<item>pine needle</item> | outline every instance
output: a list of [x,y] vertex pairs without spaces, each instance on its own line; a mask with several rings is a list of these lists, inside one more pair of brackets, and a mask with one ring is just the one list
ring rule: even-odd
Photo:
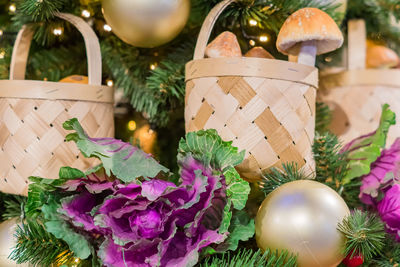
[[286,251],[280,253],[276,252],[272,252],[268,249],[263,255],[260,250],[256,251],[249,249],[242,249],[235,255],[233,255],[229,252],[223,254],[222,256],[218,255],[212,257],[207,260],[201,267],[253,267],[293,267],[297,266],[297,262],[296,257],[290,254]]
[[277,169],[278,168],[273,168],[268,172],[264,174],[261,182],[260,183],[261,190],[267,195],[282,185],[293,181],[309,179],[312,177],[305,175],[303,171],[299,170],[296,163],[286,163],[282,165],[283,170]]
[[349,255],[351,252],[351,256],[361,254],[364,258],[366,262],[375,256],[381,254],[384,246],[385,238],[385,234],[384,225],[380,219],[373,214],[370,214],[356,209],[351,215],[346,218],[338,225],[338,229],[346,238],[346,242],[343,251],[344,255]]

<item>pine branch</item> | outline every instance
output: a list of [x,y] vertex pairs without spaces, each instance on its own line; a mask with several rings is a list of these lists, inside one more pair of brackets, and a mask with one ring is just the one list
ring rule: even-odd
[[2,220],[7,220],[13,218],[20,217],[23,213],[25,205],[27,198],[22,196],[4,194],[3,199],[3,203],[4,207],[2,215]]
[[68,245],[64,242],[56,238],[45,230],[44,226],[39,221],[29,221],[18,228],[15,235],[18,242],[10,257],[13,260],[20,264],[29,262],[35,266],[50,266],[55,263],[59,266],[75,260],[72,251],[70,251]]
[[314,158],[316,162],[316,180],[329,185],[336,190],[340,188],[342,180],[345,174],[347,163],[346,159],[346,155],[340,153],[341,147],[338,138],[334,135],[330,133],[326,133],[323,135],[317,134],[315,138],[313,146],[313,150]]
[[285,267],[293,267],[297,266],[297,261],[295,256],[291,255],[286,251],[280,253],[276,252],[272,252],[268,249],[263,255],[260,250],[256,251],[249,249],[241,249],[237,254],[233,256],[230,252],[224,253],[221,257],[220,255],[214,256],[208,259],[201,267],[241,267],[245,266],[264,267],[270,267],[274,266]]
[[384,246],[385,236],[384,224],[382,223],[380,219],[373,214],[368,214],[367,212],[363,212],[359,210],[356,210],[338,225],[338,229],[346,238],[346,242],[343,251],[344,254],[353,256],[359,254],[363,256],[366,262],[375,256],[381,254]]
[[316,128],[315,130],[321,134],[328,131],[330,123],[331,123],[332,119],[332,113],[328,106],[325,103],[321,102],[317,102],[316,105]]
[[305,175],[300,169],[299,171],[297,164],[293,163],[286,163],[282,165],[283,171],[277,168],[273,168],[268,172],[264,174],[261,182],[260,183],[261,190],[267,195],[282,185],[293,181],[310,179],[310,177]]
[[67,0],[39,0],[41,1],[33,0],[22,0],[18,6],[20,11],[26,16],[28,16],[34,21],[44,21],[48,20],[53,17],[55,13],[61,10],[64,6],[69,5],[71,1]]

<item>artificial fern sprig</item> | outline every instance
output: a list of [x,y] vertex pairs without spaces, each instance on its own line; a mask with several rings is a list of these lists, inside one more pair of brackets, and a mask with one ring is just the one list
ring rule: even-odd
[[280,253],[276,252],[272,252],[271,250],[266,250],[264,254],[259,250],[257,251],[250,249],[241,249],[237,254],[233,256],[230,252],[226,253],[221,256],[217,255],[207,260],[201,267],[241,267],[245,266],[258,267],[293,267],[297,266],[297,262],[296,257],[292,255],[286,251]]
[[359,254],[363,256],[366,262],[375,256],[381,254],[384,246],[385,238],[385,234],[384,225],[380,219],[376,216],[356,209],[352,214],[345,218],[342,222],[338,224],[338,230],[347,238],[343,250],[343,254],[353,256]]
[[269,171],[263,175],[262,181],[260,183],[261,190],[267,195],[277,188],[286,183],[294,181],[299,180],[311,179],[311,177],[304,174],[304,172],[298,169],[297,163],[286,163],[282,165],[283,170],[277,169],[278,168],[273,168]]

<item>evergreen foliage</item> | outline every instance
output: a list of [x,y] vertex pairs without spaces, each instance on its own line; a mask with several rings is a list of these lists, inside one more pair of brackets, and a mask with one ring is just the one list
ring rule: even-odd
[[233,255],[229,252],[225,253],[221,256],[217,255],[210,258],[203,264],[199,267],[241,267],[245,266],[264,267],[270,267],[274,266],[285,267],[293,267],[297,266],[296,257],[290,254],[286,251],[279,253],[266,250],[264,254],[259,250],[256,251],[251,249],[242,249],[235,255]]
[[47,232],[42,224],[38,221],[28,220],[27,222],[22,224],[22,226],[17,229],[15,236],[18,241],[15,249],[10,256],[10,258],[20,264],[23,263],[29,262],[35,266],[50,266],[55,263],[58,266],[74,262],[73,254],[66,243]]
[[343,220],[343,222],[338,224],[338,229],[346,238],[345,246],[343,251],[345,255],[349,255],[353,256],[359,254],[363,255],[365,262],[382,253],[382,249],[384,248],[385,234],[384,225],[380,219],[373,214],[370,214],[356,209],[353,213]]
[[278,168],[273,168],[269,171],[263,175],[262,181],[260,183],[261,190],[267,195],[282,185],[287,183],[299,180],[311,179],[312,178],[306,175],[300,170],[298,168],[297,164],[293,163],[286,163],[282,165],[283,170],[277,169]]
[[329,128],[329,126],[332,120],[332,113],[328,106],[325,103],[321,102],[317,102],[316,105],[316,126],[315,131],[322,134],[323,133],[327,132]]

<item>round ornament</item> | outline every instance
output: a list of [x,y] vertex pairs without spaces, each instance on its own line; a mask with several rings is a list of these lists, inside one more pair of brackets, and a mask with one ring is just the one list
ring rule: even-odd
[[286,250],[298,256],[298,267],[305,267],[322,266],[327,267],[336,266],[343,260],[344,256],[341,251],[345,241],[344,237],[337,229],[338,222],[342,222],[343,218],[350,214],[349,209],[344,201],[334,190],[323,184],[314,181],[306,180],[301,180],[288,183],[281,186],[268,195],[260,207],[256,217],[256,240],[259,247],[263,250],[268,248],[274,250]]
[[190,11],[190,0],[102,0],[103,13],[107,24],[111,26],[113,32],[123,41],[134,46],[141,47],[150,48],[159,46],[168,42],[175,38],[181,31],[184,27],[189,17]]
[[16,219],[11,219],[6,221],[5,221],[0,224],[0,266],[7,266],[11,267],[16,266],[21,267],[28,266],[28,264],[17,264],[13,261],[9,259],[8,258],[8,257],[12,251],[13,247],[15,246],[16,242],[14,238],[14,233],[17,227]]

